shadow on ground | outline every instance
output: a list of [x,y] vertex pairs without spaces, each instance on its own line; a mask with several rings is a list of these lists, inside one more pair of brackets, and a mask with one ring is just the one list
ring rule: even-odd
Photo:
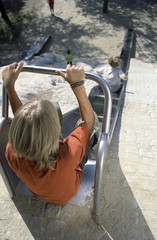
[[[157,33],[156,31],[157,27],[157,4],[156,0],[135,0],[131,1],[119,0],[113,0],[109,1],[108,8],[108,14],[102,14],[102,6],[103,4],[101,0],[96,1],[94,0],[87,0],[83,1],[79,0],[81,1],[76,1],[76,5],[83,16],[89,16],[98,21],[105,24],[111,24],[117,31],[121,27],[134,29],[137,39],[137,47],[141,59],[147,57],[151,56],[151,61],[157,61],[156,49]],[[100,28],[95,28],[95,33],[98,35],[104,34],[104,38],[108,32],[104,32],[103,24]],[[95,37],[95,35],[92,36]]]
[[[93,42],[98,36],[105,39],[105,36],[114,37],[118,32],[120,28],[133,28],[136,34],[137,40],[137,48],[140,58],[150,59],[150,61],[157,61],[156,50],[156,38],[157,16],[157,5],[155,0],[145,1],[140,0],[140,1],[134,0],[129,3],[123,0],[109,1],[109,14],[102,14],[102,1],[79,0],[75,2],[78,15],[82,14],[83,17],[89,17],[89,21],[76,24],[73,18],[67,16],[66,20],[61,19],[59,16],[51,17],[48,13],[47,15],[39,14],[40,12],[38,5],[33,9],[29,10],[29,12],[20,11],[22,21],[20,25],[21,30],[21,34],[15,43],[11,44],[10,48],[14,49],[13,56],[9,53],[7,57],[7,49],[5,53],[0,53],[1,62],[4,64],[13,58],[15,60],[19,60],[19,55],[20,53],[28,50],[30,46],[34,43],[37,37],[41,35],[52,35],[52,45],[46,50],[65,55],[68,48],[72,46],[73,51],[73,55],[80,57],[97,57],[108,54],[105,51],[105,46],[96,46]],[[117,43],[117,49],[121,46]],[[112,35],[110,30],[113,29]],[[8,45],[3,49],[8,48]]]

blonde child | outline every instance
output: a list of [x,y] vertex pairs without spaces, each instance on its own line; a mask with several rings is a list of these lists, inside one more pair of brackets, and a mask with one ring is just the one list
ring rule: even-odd
[[19,74],[23,67],[23,63],[20,63],[17,67],[17,62],[9,65],[3,70],[2,75],[4,86],[8,95],[14,115],[10,128],[9,135],[9,140],[6,149],[6,157],[10,166],[16,174],[25,184],[28,189],[37,197],[48,200],[56,205],[65,205],[70,199],[74,197],[77,192],[82,176],[82,169],[87,159],[82,160],[84,156],[87,147],[90,142],[90,147],[94,144],[90,138],[94,130],[94,135],[98,130],[92,108],[85,91],[84,84],[85,75],[84,68],[68,65],[65,73],[57,71],[58,75],[64,78],[70,85],[73,92],[77,99],[81,115],[82,121],[64,141],[60,141],[59,139],[61,128],[57,112],[53,104],[46,100],[38,100],[30,101],[23,105],[19,98],[14,86]]

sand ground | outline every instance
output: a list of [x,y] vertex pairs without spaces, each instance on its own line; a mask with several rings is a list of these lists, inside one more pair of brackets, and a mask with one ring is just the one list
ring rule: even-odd
[[[110,1],[109,15],[102,15],[102,1],[90,1],[58,0],[55,4],[55,17],[51,17],[48,6],[44,1],[33,1],[27,0],[20,11],[27,16],[25,20],[25,27],[22,32],[18,43],[12,44],[9,54],[0,54],[2,65],[14,60],[19,60],[20,53],[29,48],[40,34],[45,35],[51,34],[52,38],[44,58],[37,57],[29,63],[65,68],[66,64],[64,58],[67,48],[71,48],[74,58],[74,63],[83,65],[86,71],[94,71],[94,69],[101,69],[105,66],[108,56],[120,54],[125,28],[129,27],[134,28],[137,36],[137,49],[136,58],[131,61],[124,105],[119,117],[109,149],[104,169],[99,211],[99,220],[102,226],[98,226],[92,219],[91,215],[92,205],[92,195],[87,198],[85,206],[77,206],[69,205],[59,208],[49,203],[45,208],[45,202],[20,196],[11,199],[0,177],[1,192],[0,197],[0,239],[4,240],[25,239],[47,240],[68,239],[85,240],[91,239],[106,240],[110,239],[119,240],[157,240],[157,229],[156,225],[157,219],[157,165],[156,160],[157,138],[156,133],[157,107],[156,102],[157,80],[156,47],[157,27],[155,1],[133,1],[129,4],[124,1]],[[60,78],[49,76],[44,76],[22,73],[19,82],[16,87],[23,101],[37,96],[59,101],[63,113],[77,105],[65,82]],[[94,84],[90,81],[86,86],[88,92]]]

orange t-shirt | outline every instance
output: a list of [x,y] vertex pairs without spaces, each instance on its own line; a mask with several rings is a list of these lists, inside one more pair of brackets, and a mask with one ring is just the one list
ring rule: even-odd
[[17,157],[16,153],[12,151],[9,141],[6,149],[6,157],[11,167],[16,174],[25,184],[28,189],[36,196],[40,198],[45,199],[59,206],[65,204],[76,195],[81,180],[82,174],[82,170],[77,166],[81,162],[88,144],[90,133],[88,126],[85,124],[80,124],[63,142],[59,140],[59,152],[57,156],[57,162],[52,163],[52,167],[56,170],[49,169],[40,171],[35,170],[33,161],[28,159],[24,160]]

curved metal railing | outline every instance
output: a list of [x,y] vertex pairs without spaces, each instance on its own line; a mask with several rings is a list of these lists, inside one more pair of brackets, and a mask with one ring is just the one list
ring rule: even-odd
[[[103,118],[102,125],[101,136],[100,138],[98,150],[96,162],[95,178],[94,187],[93,210],[93,214],[96,215],[98,211],[99,197],[100,199],[101,183],[102,179],[104,162],[107,151],[108,139],[110,127],[110,122],[112,106],[112,99],[111,92],[110,92],[108,84],[98,75],[93,73],[85,72],[85,75],[86,79],[94,80],[96,82],[101,86],[104,92],[105,97],[104,106]],[[37,66],[24,66],[22,70],[23,72],[40,73],[42,74],[57,75],[56,70],[59,70],[63,72],[67,72],[66,71],[65,69],[52,68]],[[3,96],[2,113],[2,117],[8,118],[8,107],[9,107],[8,103],[8,99],[3,85]]]
[[[98,75],[93,73],[85,72],[85,75],[86,79],[94,80],[96,82],[101,86],[104,92],[105,97],[104,110],[102,125],[102,132],[109,133],[110,124],[110,120],[112,105],[112,99],[111,92],[110,92],[108,84],[105,82],[103,78],[102,78]],[[53,68],[37,66],[24,66],[22,70],[24,72],[38,73],[43,74],[54,75],[58,75],[56,72],[56,70],[63,71],[61,72],[66,72],[66,70],[65,69]],[[6,95],[4,86],[3,85],[3,90],[2,97],[3,101],[2,106],[2,117],[8,118],[8,100]]]

